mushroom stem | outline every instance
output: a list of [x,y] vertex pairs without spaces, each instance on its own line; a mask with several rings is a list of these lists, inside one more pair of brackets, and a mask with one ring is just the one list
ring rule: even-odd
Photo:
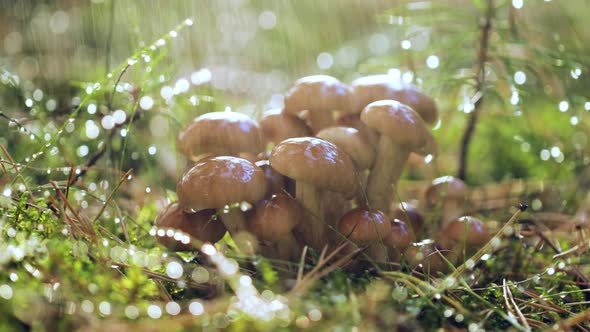
[[306,217],[298,226],[305,243],[316,250],[321,250],[327,241],[325,237],[324,213],[321,205],[321,196],[315,185],[304,183],[299,180],[296,184],[296,199],[301,203],[305,210]]
[[369,205],[374,210],[389,211],[389,207],[392,200],[397,182],[409,157],[410,151],[398,145],[394,144],[393,140],[385,135],[381,135],[378,143],[376,158],[367,181],[367,185],[366,189]]
[[229,233],[233,236],[242,231],[246,231],[246,223],[244,214],[239,208],[235,208],[223,209],[218,209],[217,211],[220,218]]
[[309,111],[307,117],[308,126],[310,127],[311,131],[315,134],[321,130],[321,129],[335,125],[335,121],[333,117],[332,112],[328,112],[316,111],[315,112]]
[[377,263],[386,263],[388,260],[388,252],[387,248],[381,241],[377,240],[377,241],[369,246],[366,250],[366,254],[373,260]]

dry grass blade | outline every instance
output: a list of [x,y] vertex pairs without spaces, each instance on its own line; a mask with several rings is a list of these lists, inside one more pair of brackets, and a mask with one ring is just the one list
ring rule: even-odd
[[515,301],[509,286],[506,282],[506,279],[503,279],[503,292],[505,300],[506,307],[508,311],[509,315],[514,315],[513,314],[510,309],[512,307],[521,321],[526,331],[531,331],[531,327],[529,326],[528,321],[524,316]]
[[94,218],[92,223],[94,224],[100,217],[104,212],[110,201],[113,199],[114,195],[118,190],[123,183],[126,182],[129,176],[132,172],[133,170],[131,169],[125,173],[114,189],[110,194],[106,201],[104,203],[96,217]]

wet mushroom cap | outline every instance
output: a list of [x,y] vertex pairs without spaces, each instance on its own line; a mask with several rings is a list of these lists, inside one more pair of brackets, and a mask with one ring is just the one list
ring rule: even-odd
[[349,87],[344,83],[333,77],[325,75],[314,75],[301,78],[297,80],[287,93],[285,97],[285,105],[284,110],[288,113],[295,114],[305,110],[312,112],[341,111],[347,113],[352,112],[352,93]]
[[360,170],[366,169],[370,168],[373,163],[375,156],[375,149],[369,142],[367,138],[360,133],[357,129],[348,127],[329,127],[321,130],[315,135],[318,137],[332,143],[346,152],[357,165]]
[[424,224],[424,218],[420,212],[418,211],[416,207],[406,202],[402,202],[393,210],[392,215],[393,218],[403,221],[407,225],[411,226],[414,233],[420,232]]
[[305,121],[292,114],[287,113],[280,109],[273,109],[265,112],[259,122],[261,128],[263,133],[264,139],[267,142],[277,143],[289,138],[311,136],[311,129],[306,125]]
[[368,105],[364,108],[361,114],[361,120],[370,127],[376,130],[381,134],[391,138],[395,144],[403,147],[411,151],[419,153],[425,148],[430,141],[430,133],[421,117],[410,107],[395,100],[379,100]]
[[[214,209],[207,209],[199,211],[195,213],[187,213],[183,211],[179,204],[176,202],[167,206],[156,218],[155,225],[158,229],[171,229],[181,231],[201,241],[206,242],[214,243],[220,240],[224,235],[226,231],[225,226],[218,220]],[[189,243],[185,244],[170,237],[164,236],[158,236],[156,240],[172,250],[179,251],[190,251],[196,249]]]
[[247,115],[236,112],[210,112],[202,115],[194,119],[177,137],[177,148],[180,153],[191,158],[204,153],[211,153],[215,155],[236,155],[243,152],[253,153],[255,155],[263,150],[263,146],[261,133],[259,125]]
[[276,241],[290,234],[295,226],[300,222],[303,216],[303,210],[300,204],[294,199],[285,194],[277,194],[268,199],[260,200],[252,210],[247,213],[247,220],[248,230],[257,236],[259,239],[267,241]]
[[387,246],[396,248],[403,252],[411,245],[414,240],[414,237],[412,233],[409,229],[405,222],[395,219],[391,223],[391,230],[388,236],[384,237],[384,241]]
[[479,247],[484,245],[491,239],[491,235],[482,221],[477,218],[469,216],[462,216],[448,223],[439,235],[439,241],[445,249],[450,249],[447,244],[450,243],[457,243],[461,244],[464,243],[469,247]]
[[425,191],[425,199],[427,206],[434,206],[442,199],[450,199],[462,202],[466,201],[469,195],[469,189],[465,183],[459,179],[452,176],[443,176],[433,180],[431,186]]
[[261,199],[266,191],[266,179],[264,173],[259,167],[244,159],[235,157],[214,157],[197,163],[187,171],[183,175],[177,186],[177,193],[180,205],[187,211],[209,208],[222,208],[226,205],[245,201],[254,203]]
[[409,106],[417,112],[427,124],[434,124],[438,118],[438,112],[436,104],[433,99],[416,86],[401,81],[390,75],[372,75],[359,78],[353,81],[351,85],[356,101],[356,107],[359,111],[372,102],[380,100],[391,99],[398,101]]
[[378,241],[380,237],[383,239],[388,236],[391,230],[391,223],[381,211],[375,210],[372,212],[365,208],[356,208],[343,215],[337,226],[339,232],[353,242],[359,244],[364,244]]
[[313,185],[321,189],[344,193],[355,193],[357,186],[353,162],[344,151],[340,149],[333,144],[322,139],[311,137],[301,137],[288,139],[283,141],[274,147],[271,153],[270,160],[271,167],[280,173],[292,179]]

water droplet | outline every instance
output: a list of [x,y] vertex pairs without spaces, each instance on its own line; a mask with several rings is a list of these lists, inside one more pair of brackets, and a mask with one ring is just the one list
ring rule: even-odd
[[440,63],[439,57],[435,55],[431,55],[427,57],[426,62],[427,66],[431,69],[437,69]]
[[189,308],[189,312],[193,315],[197,316],[202,314],[204,313],[204,309],[203,305],[199,302],[198,301],[194,301],[190,303]]

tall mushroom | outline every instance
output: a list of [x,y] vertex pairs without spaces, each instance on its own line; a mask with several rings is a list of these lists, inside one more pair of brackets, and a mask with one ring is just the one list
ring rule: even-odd
[[326,228],[321,201],[321,190],[327,190],[342,193],[350,197],[354,194],[357,188],[353,163],[346,153],[331,143],[318,138],[308,137],[286,139],[273,148],[270,158],[270,164],[273,169],[295,181],[295,196],[310,215],[298,227],[304,238],[314,250],[321,250],[326,243]]
[[[366,180],[364,172],[372,166],[375,156],[375,150],[366,137],[361,134],[356,128],[335,126],[322,129],[315,136],[332,143],[347,153],[353,161],[356,167],[357,173],[357,181],[359,181],[360,187],[364,188]],[[341,208],[351,204],[339,195],[335,196],[329,193],[324,199],[333,202],[332,206],[326,204],[326,216],[333,216],[326,219],[333,227],[340,218],[350,208]],[[364,205],[365,199],[363,191],[358,190],[356,200],[359,205]]]
[[194,119],[177,137],[177,150],[182,154],[195,161],[202,159],[198,156],[205,154],[209,154],[212,156],[237,156],[241,153],[251,154],[255,155],[264,150],[260,128],[258,124],[248,116],[244,114],[236,112],[210,112],[202,115]]
[[246,229],[245,218],[241,210],[227,207],[235,203],[247,202],[253,204],[264,197],[266,190],[266,181],[264,173],[259,167],[244,159],[235,157],[215,157],[198,162],[184,173],[177,186],[177,193],[180,205],[186,211],[198,211],[202,209],[217,209],[222,221],[231,235]]
[[[211,209],[207,209],[192,213],[188,213],[182,210],[179,204],[176,202],[168,205],[157,217],[155,223],[156,228],[166,230],[175,230],[183,232],[201,241],[205,242],[216,243],[224,236],[226,229],[222,223],[217,220],[216,210]],[[167,231],[162,237],[158,233],[157,241],[171,250],[178,251],[191,251],[196,249],[189,243],[185,243],[174,238],[174,234],[170,237]]]
[[294,83],[285,96],[284,107],[284,111],[291,114],[298,114],[304,111],[308,112],[307,116],[308,124],[314,134],[323,128],[334,125],[334,117],[333,112],[338,111],[348,113],[353,111],[352,104],[352,93],[349,86],[333,77],[325,75],[314,75],[301,78]]
[[438,118],[438,112],[436,104],[433,99],[416,86],[401,81],[390,75],[371,75],[356,79],[351,84],[356,103],[356,107],[359,112],[367,105],[375,101],[390,99],[398,101],[409,106],[421,116],[425,123],[431,125],[435,123]]
[[266,199],[259,201],[252,210],[247,213],[247,224],[249,231],[257,237],[261,241],[270,242],[272,251],[267,251],[267,256],[287,260],[298,257],[298,246],[292,232],[294,227],[301,222],[303,214],[301,205],[294,199],[285,194],[278,194]]
[[393,100],[380,100],[367,105],[361,114],[361,120],[368,126],[377,130],[380,134],[375,161],[368,178],[366,189],[369,203],[372,208],[387,212],[393,197],[394,188],[401,174],[410,152],[424,153],[430,141],[430,133],[420,116],[408,106]]

